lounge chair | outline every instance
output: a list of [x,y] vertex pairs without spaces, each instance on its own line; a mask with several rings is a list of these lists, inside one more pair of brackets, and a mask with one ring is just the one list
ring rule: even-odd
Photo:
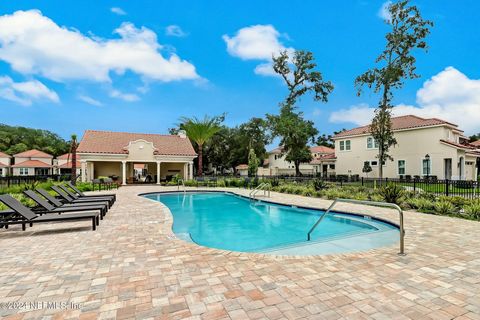
[[[95,197],[98,195],[86,195],[75,186],[69,181],[68,183],[67,181],[67,186],[73,190],[79,197]],[[109,197],[113,198],[114,202],[116,199],[116,194],[112,194],[108,193],[110,194],[101,194],[97,196],[104,197]]]
[[77,199],[89,199],[101,201],[108,201],[111,207],[114,204],[115,200],[113,197],[109,196],[97,195],[87,196],[83,196],[83,197],[78,195],[72,191],[64,185],[58,185],[59,188],[64,191],[67,195],[76,200]]
[[63,205],[56,207],[48,202],[47,200],[32,190],[25,190],[24,193],[26,195],[31,199],[38,204],[39,208],[34,208],[33,211],[38,214],[51,213],[64,213],[86,211],[97,211],[101,214],[100,217],[102,220],[105,215],[108,207],[105,205],[83,205],[81,204],[73,206],[65,206]]
[[57,215],[51,214],[37,215],[29,208],[20,203],[20,202],[8,194],[0,195],[0,201],[15,212],[17,215],[1,221],[1,224],[5,225],[22,224],[22,230],[26,230],[26,226],[27,222],[31,226],[36,223],[73,221],[84,220],[92,220],[92,230],[96,230],[96,226],[99,225],[99,218],[100,214],[97,212],[86,212],[69,214]]
[[[55,197],[45,190],[41,188],[36,188],[35,190],[47,200],[52,204],[57,207],[75,207],[80,205],[84,206],[91,205],[96,205],[87,203],[83,204],[82,203],[78,204],[76,203],[64,203]],[[108,203],[105,202],[100,204],[107,208],[107,212],[108,210]]]
[[52,190],[54,190],[62,199],[68,203],[72,204],[76,204],[83,203],[81,204],[92,203],[96,203],[107,204],[109,208],[111,205],[110,201],[106,200],[100,200],[91,198],[83,199],[75,199],[71,197],[62,190],[62,189],[57,186],[52,186]]

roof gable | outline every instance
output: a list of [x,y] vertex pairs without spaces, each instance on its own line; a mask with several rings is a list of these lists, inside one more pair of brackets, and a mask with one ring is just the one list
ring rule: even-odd
[[144,140],[153,144],[156,149],[156,155],[163,155],[196,156],[196,153],[189,139],[174,135],[146,134],[136,133],[118,132],[102,131],[86,130],[77,150],[78,153],[96,153],[119,154],[128,154],[128,150],[126,147],[133,141]]
[[39,150],[35,149],[31,149],[14,155],[14,157],[23,158],[53,158],[53,156],[49,154]]
[[[457,125],[451,123],[437,118],[429,118],[427,119],[412,115],[405,115],[407,116],[394,117],[391,119],[392,123],[392,131],[411,129],[421,128],[442,125],[447,125],[451,127],[457,127]],[[339,138],[349,136],[361,135],[370,133],[370,125],[366,125],[341,132],[335,135],[333,138]]]
[[7,154],[0,151],[0,158],[11,158],[11,156]]

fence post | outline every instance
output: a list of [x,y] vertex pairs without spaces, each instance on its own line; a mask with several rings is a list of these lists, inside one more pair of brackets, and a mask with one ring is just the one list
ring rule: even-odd
[[413,188],[414,194],[416,191],[416,179],[414,179]]
[[449,181],[447,178],[445,181],[445,188],[446,196],[449,196]]
[[362,177],[361,181],[361,185],[364,186],[364,177]]

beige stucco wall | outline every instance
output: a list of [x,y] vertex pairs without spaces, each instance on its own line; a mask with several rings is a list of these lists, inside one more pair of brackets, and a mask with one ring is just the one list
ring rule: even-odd
[[[7,157],[0,157],[0,163],[1,163],[8,166],[11,164],[11,158]],[[9,173],[10,168],[6,167],[1,167],[0,170],[0,176],[4,177],[5,176]]]
[[[295,166],[293,162],[289,162],[285,160],[286,155],[273,154],[269,154],[269,161],[268,166],[272,175],[295,175]],[[314,167],[307,163],[301,163],[300,166],[300,170],[302,174],[314,174]]]
[[[441,179],[445,179],[445,170],[444,159],[452,159],[452,179],[459,179],[459,169],[458,165],[461,156],[465,157],[465,152],[451,146],[441,143],[440,139],[450,140],[453,142],[458,142],[458,134],[444,127],[433,127],[420,129],[395,132],[395,137],[397,141],[397,145],[391,147],[390,154],[395,161],[388,161],[384,166],[384,177],[398,178],[398,160],[406,160],[406,175],[417,175],[422,176],[422,160],[426,154],[430,155],[431,163],[431,174]],[[364,161],[368,161],[377,160],[376,156],[378,153],[378,149],[367,149],[367,135],[348,138],[336,139],[335,143],[336,155],[337,159],[336,164],[336,173],[341,174],[366,176],[362,171]],[[351,140],[351,151],[340,151],[340,141]],[[372,167],[373,171],[368,174],[369,177],[378,177],[378,166]],[[473,179],[474,175],[473,169],[465,173],[465,179]]]
[[100,162],[94,162],[93,164],[93,168],[94,172],[92,178],[97,178],[101,176],[107,177],[110,176],[115,175],[121,177],[122,175],[122,163],[120,162],[104,162],[98,161]]

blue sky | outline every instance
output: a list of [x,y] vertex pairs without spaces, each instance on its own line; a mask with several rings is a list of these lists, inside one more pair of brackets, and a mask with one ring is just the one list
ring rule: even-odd
[[[267,57],[271,56],[271,50],[286,49],[303,49],[312,51],[325,78],[334,82],[335,88],[327,104],[314,102],[307,96],[298,104],[306,117],[313,120],[321,133],[329,133],[341,128],[348,128],[368,122],[377,97],[369,91],[357,98],[353,83],[355,77],[374,65],[374,60],[384,46],[384,35],[388,30],[381,17],[383,1],[356,0],[331,2],[321,1],[302,1],[302,7],[295,7],[292,1],[242,1],[241,4],[227,1],[89,1],[45,1],[0,1],[0,123],[48,129],[67,137],[72,133],[82,134],[85,129],[165,133],[183,116],[200,116],[227,113],[226,124],[233,125],[278,111],[278,103],[286,96],[286,88],[280,79],[270,74]],[[410,81],[396,94],[397,114],[414,113],[422,116],[443,118],[457,123],[469,134],[480,131],[480,39],[479,2],[474,0],[456,2],[444,0],[413,1],[419,7],[424,17],[433,20],[435,25],[428,39],[429,53],[418,52],[417,68],[422,78]]]

